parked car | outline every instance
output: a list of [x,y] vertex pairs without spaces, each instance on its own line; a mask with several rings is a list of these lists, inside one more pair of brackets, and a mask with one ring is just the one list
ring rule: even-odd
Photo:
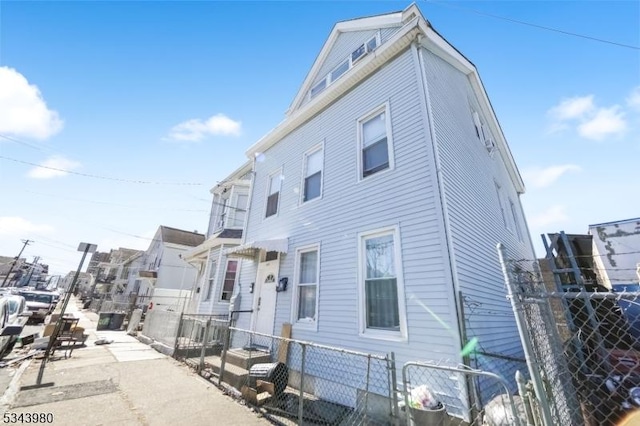
[[35,321],[44,322],[44,320],[48,315],[52,313],[56,305],[52,292],[40,291],[23,291],[19,294],[24,297],[26,301],[26,305],[29,311],[32,313],[31,318]]
[[7,306],[7,320],[0,334],[4,337],[5,336],[9,337],[9,341],[2,350],[1,354],[5,354],[11,351],[32,313],[28,309],[26,305],[26,301],[24,297],[19,295],[9,295],[2,298]]
[[9,326],[9,302],[6,297],[2,297],[0,300],[0,357],[8,350],[12,340],[12,335],[5,333],[5,329]]

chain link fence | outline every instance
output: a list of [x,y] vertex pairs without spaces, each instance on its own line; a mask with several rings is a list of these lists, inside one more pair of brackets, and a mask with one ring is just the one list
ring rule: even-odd
[[211,319],[209,323],[209,342],[218,342],[217,337],[223,336],[222,346],[218,355],[212,345],[207,347],[206,353],[202,358],[202,374],[219,384],[223,381],[240,391],[241,397],[261,410],[264,414],[280,424],[361,425],[389,425],[396,416],[398,396],[392,384],[393,363],[389,355],[368,354],[244,330],[232,327],[226,327],[222,321]]
[[637,412],[640,407],[640,292],[614,292],[592,281],[582,280],[579,269],[563,268],[553,270],[546,274],[524,270],[522,266],[525,260],[510,260],[500,253],[514,311],[521,326],[521,339],[528,355],[536,404],[533,411],[540,423],[546,425],[562,425],[613,426]]
[[[513,395],[508,382],[497,374],[469,368],[463,365],[451,365],[436,363],[409,362],[402,367],[403,396],[404,394],[403,408],[406,424],[421,425],[453,425],[526,426],[528,422],[524,403],[521,398]],[[483,403],[478,400],[473,404],[466,404],[469,389],[478,388],[480,379],[487,383],[486,389],[492,389],[491,393],[486,392],[487,402]]]

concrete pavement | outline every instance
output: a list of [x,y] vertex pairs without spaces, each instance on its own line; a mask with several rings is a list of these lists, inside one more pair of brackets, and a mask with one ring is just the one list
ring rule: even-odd
[[[225,395],[217,388],[191,371],[185,365],[159,353],[123,332],[115,331],[95,331],[98,315],[79,311],[72,302],[69,307],[80,319],[80,325],[84,327],[89,335],[85,348],[75,349],[70,358],[50,361],[46,364],[41,384],[37,387],[37,379],[41,362],[35,359],[26,367],[13,387],[17,392],[5,396],[9,406],[3,408],[9,413],[53,413],[54,424],[67,425],[263,425],[272,424],[254,412]],[[114,342],[107,345],[94,345],[95,340],[103,338]]]

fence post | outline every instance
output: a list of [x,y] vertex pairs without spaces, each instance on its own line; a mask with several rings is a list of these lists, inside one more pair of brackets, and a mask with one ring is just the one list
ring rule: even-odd
[[209,333],[211,324],[211,318],[208,318],[205,326],[205,330],[203,338],[199,364],[198,369],[198,373],[202,372],[204,368],[204,361]]
[[178,326],[175,340],[174,347],[173,357],[177,359],[178,359],[178,350],[180,342],[180,339],[183,327],[183,314],[181,313],[179,318],[179,322]]
[[365,407],[364,416],[365,424],[367,423],[368,415],[368,407],[369,385],[370,380],[371,358],[371,354],[367,354],[367,371],[366,375],[365,394]]
[[521,340],[525,356],[534,387],[537,399],[541,408],[543,421],[545,426],[553,426],[553,421],[544,386],[540,373],[540,367],[538,362],[531,347],[531,339],[528,333],[521,309],[517,305],[519,302],[518,297],[515,293],[514,288],[507,265],[505,247],[502,243],[498,243],[497,248],[501,267],[507,289],[507,295],[510,301],[514,315],[516,324]]
[[391,415],[393,419],[393,424],[398,426],[399,422],[399,411],[397,389],[397,380],[396,361],[394,352],[390,352],[389,356],[390,362],[390,378],[391,408]]
[[226,358],[227,351],[229,347],[231,331],[230,323],[231,322],[227,321],[225,327],[224,325],[224,330],[223,347],[221,355],[221,362],[218,380],[218,386],[221,386],[222,378],[223,380],[223,375],[225,370]]
[[300,385],[299,394],[298,417],[298,424],[303,426],[303,422],[304,414],[303,416],[304,408],[304,383],[305,367],[306,349],[306,345],[303,343],[301,343],[302,350],[301,359]]

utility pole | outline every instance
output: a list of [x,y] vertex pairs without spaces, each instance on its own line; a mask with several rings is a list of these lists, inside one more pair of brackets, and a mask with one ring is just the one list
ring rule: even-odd
[[26,239],[28,240],[21,240],[24,244],[18,255],[14,260],[10,268],[10,269],[4,279],[2,285],[2,287],[4,287],[6,283],[8,278],[16,264],[22,254],[22,253],[26,247],[33,240]]

